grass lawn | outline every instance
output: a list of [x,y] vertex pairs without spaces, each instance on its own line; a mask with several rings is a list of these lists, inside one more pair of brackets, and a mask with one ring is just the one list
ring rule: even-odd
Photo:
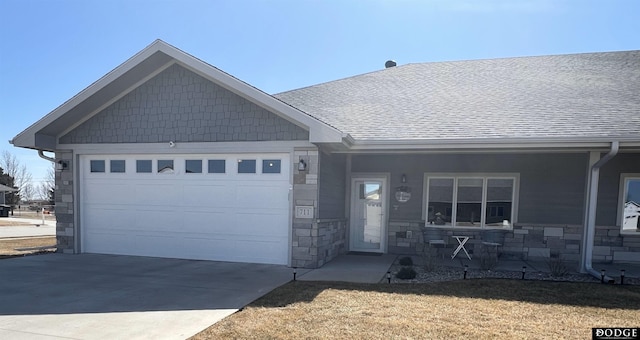
[[20,255],[31,254],[41,252],[41,250],[29,250],[19,251],[14,249],[26,248],[43,247],[53,246],[54,247],[46,250],[55,250],[56,238],[52,236],[48,236],[46,237],[15,238],[1,239],[0,242],[0,260],[3,256],[12,255]]
[[297,281],[282,286],[238,312],[196,335],[192,339],[220,339],[224,338],[259,339],[352,339],[426,338],[513,339],[590,339],[592,327],[640,327],[640,286],[628,286],[581,283],[487,279],[476,279],[422,284],[359,284]]

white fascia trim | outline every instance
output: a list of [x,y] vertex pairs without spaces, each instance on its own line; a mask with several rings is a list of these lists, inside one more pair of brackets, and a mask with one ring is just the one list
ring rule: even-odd
[[183,66],[214,82],[219,85],[268,109],[283,118],[310,131],[310,141],[319,143],[328,142],[341,142],[343,135],[340,131],[283,102],[264,92],[180,50],[167,44],[162,44],[160,50],[177,60]]
[[[380,151],[393,150],[472,150],[500,149],[504,150],[515,149],[521,150],[522,149],[542,150],[555,149],[576,149],[586,150],[599,149],[608,150],[611,144],[611,138],[594,138],[582,139],[559,138],[555,139],[496,139],[488,141],[484,139],[450,140],[400,140],[378,141],[357,141],[348,148],[352,151],[361,151],[376,150]],[[640,148],[640,142],[636,136],[620,143],[621,148]]]
[[94,94],[157,52],[162,52],[173,58],[182,65],[213,81],[231,91],[255,102],[288,120],[309,130],[311,141],[320,143],[327,142],[342,142],[343,133],[330,126],[251,86],[160,40],[156,40],[151,44],[61,105],[23,131],[11,140],[12,145],[23,147],[35,147],[35,134],[39,131]]
[[35,147],[35,136],[36,132],[42,129],[63,115],[77,105],[88,98],[125,73],[161,49],[158,47],[164,44],[161,40],[157,40],[124,62],[95,82],[87,87],[58,107],[30,126],[12,139],[11,143],[20,147]]
[[169,144],[169,141],[158,143],[116,143],[94,144],[63,144],[65,150],[71,150],[76,154],[186,154],[205,154],[228,153],[251,153],[290,152],[295,148],[314,148],[316,146],[306,141],[267,141],[245,142],[176,142],[172,148]]

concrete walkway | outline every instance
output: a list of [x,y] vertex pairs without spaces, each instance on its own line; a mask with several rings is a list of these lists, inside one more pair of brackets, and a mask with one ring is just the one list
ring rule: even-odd
[[299,275],[299,280],[304,281],[337,281],[363,283],[376,283],[380,282],[386,277],[386,273],[394,262],[397,256],[388,254],[380,255],[340,255],[320,268],[311,270],[309,272]]
[[[320,268],[309,270],[305,273],[298,272],[298,280],[305,281],[334,281],[364,283],[373,283],[386,282],[386,274],[397,258],[406,255],[394,255],[384,254],[380,256],[366,255],[340,255]],[[526,267],[526,273],[530,274],[550,271],[547,262],[543,260],[530,260],[500,259],[492,271],[508,271],[521,272],[523,267]],[[594,264],[593,268],[599,271],[604,268],[606,275],[618,278],[620,277],[621,269],[625,269],[625,278],[640,278],[640,264],[616,263],[614,264]],[[452,259],[448,257],[436,259],[436,264],[445,267],[460,268],[461,273],[465,265],[472,270],[481,268],[479,259],[474,258],[470,260],[463,258]],[[577,264],[567,264],[567,268],[572,272],[577,272]],[[413,255],[414,263],[420,263],[421,258]]]
[[[542,259],[525,260],[509,259],[499,259],[493,271],[521,271],[524,266],[527,273],[543,272],[547,273],[550,272],[548,262]],[[640,278],[640,264],[630,263],[594,263],[593,268],[598,271],[604,269],[606,275],[619,277],[621,268],[625,270],[625,277],[629,277]],[[457,267],[462,269],[466,265],[471,269],[481,269],[480,261],[477,257],[470,260],[463,258],[450,259],[448,256],[443,259],[440,258],[436,259],[437,264],[448,267]],[[571,272],[578,272],[578,263],[566,263],[567,269]]]
[[185,339],[201,331],[279,286],[292,280],[292,269],[285,266],[124,256],[85,254],[79,255],[51,254],[0,260],[0,339]]

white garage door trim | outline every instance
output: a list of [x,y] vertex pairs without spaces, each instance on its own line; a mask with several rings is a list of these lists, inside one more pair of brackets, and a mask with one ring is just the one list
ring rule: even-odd
[[[241,154],[137,155],[80,155],[80,211],[82,252],[244,262],[288,264],[290,233],[290,210],[289,193],[291,185],[291,155],[286,153]],[[202,173],[187,173],[186,160],[201,160]],[[209,160],[224,161],[224,173],[209,173]],[[151,173],[138,173],[136,167],[139,160],[151,162]],[[173,171],[157,172],[161,160],[173,160]],[[238,173],[238,169],[245,167],[255,161],[255,173]],[[125,173],[114,172],[118,164],[125,161]],[[95,161],[93,170],[105,172],[91,172],[91,161]],[[216,168],[221,164],[214,162],[211,166]],[[279,160],[280,172],[275,172]]]

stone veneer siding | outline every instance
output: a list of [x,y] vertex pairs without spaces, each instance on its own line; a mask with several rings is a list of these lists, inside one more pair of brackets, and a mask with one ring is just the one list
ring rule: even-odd
[[173,141],[180,142],[253,141],[308,140],[308,131],[251,102],[176,64],[170,67],[115,102],[67,134],[61,137],[59,143],[64,144],[115,143],[152,143]]
[[[318,167],[319,163],[318,150],[294,150],[294,163],[293,208],[294,212],[291,250],[292,258],[291,265],[295,267],[308,268],[318,268],[337,256],[346,252],[347,219],[318,219],[318,199],[319,195],[318,184]],[[295,206],[310,206],[314,208],[314,218],[295,218]],[[296,161],[302,157],[308,165],[307,170],[302,172],[298,171]]]
[[[504,244],[500,249],[501,256],[526,260],[532,258],[545,258],[556,257],[569,262],[576,262],[580,261],[581,243],[583,235],[583,226],[575,225],[537,225],[521,224],[506,232]],[[596,226],[593,254],[593,263],[628,262],[640,262],[640,236],[621,235],[619,226]],[[394,254],[419,254],[423,251],[422,227],[425,223],[421,221],[390,221],[388,235],[388,252]],[[465,247],[471,254],[480,254],[482,247],[481,230],[459,229],[461,230],[443,229],[448,239],[448,246],[440,252],[450,255],[457,244],[451,235],[460,235],[472,237]],[[411,231],[411,237],[407,236],[407,231]]]
[[73,153],[69,152],[56,152],[56,162],[63,161],[69,165],[66,169],[60,169],[56,168],[55,175],[55,203],[56,229],[57,251],[63,253],[72,253],[76,252],[75,248],[74,200],[74,178]]

